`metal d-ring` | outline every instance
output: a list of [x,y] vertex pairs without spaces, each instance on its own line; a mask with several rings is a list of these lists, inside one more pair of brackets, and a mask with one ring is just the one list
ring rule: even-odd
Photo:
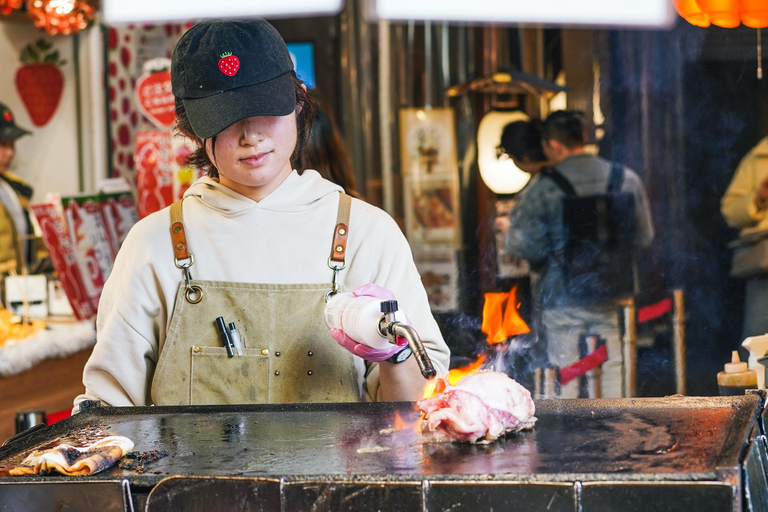
[[[185,299],[191,304],[197,304],[203,299],[203,291],[200,286],[191,284],[192,277],[189,269],[194,263],[194,258],[192,254],[189,254],[188,260],[182,263],[177,259],[175,259],[175,265],[183,271],[185,282]],[[197,298],[193,298],[193,295],[197,295]]]
[[[201,287],[197,285],[191,285],[186,287],[185,296],[186,300],[191,304],[197,304],[202,300],[203,296],[203,291]],[[192,298],[192,294],[197,294],[197,298]]]
[[339,292],[339,287],[337,278],[340,271],[346,267],[346,262],[344,258],[339,266],[333,263],[330,257],[328,259],[328,267],[333,270],[333,274],[331,286],[331,289],[328,290],[325,295],[325,301],[328,302],[332,296]]

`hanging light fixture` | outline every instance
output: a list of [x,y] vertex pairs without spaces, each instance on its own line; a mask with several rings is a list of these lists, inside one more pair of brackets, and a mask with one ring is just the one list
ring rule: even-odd
[[511,122],[528,120],[528,116],[520,110],[520,97],[525,95],[550,97],[556,93],[568,91],[569,88],[531,74],[508,68],[502,68],[493,73],[447,87],[446,94],[450,97],[455,97],[470,93],[490,94],[492,98],[491,105],[492,109],[480,120],[477,135],[478,166],[482,180],[493,193],[505,195],[519,192],[530,179],[530,175],[517,167],[507,155],[498,155],[497,150],[504,127]]
[[477,134],[478,166],[482,180],[491,191],[497,194],[510,194],[518,192],[526,185],[530,178],[529,174],[519,169],[507,155],[498,155],[497,148],[500,143],[502,131],[507,124],[517,121],[528,121],[528,116],[517,109],[516,111],[490,111],[480,121]]
[[37,27],[42,29],[51,35],[63,34],[70,35],[86,28],[95,15],[95,10],[92,4],[93,0],[27,0],[26,5],[29,16]]
[[674,0],[674,4],[678,13],[691,24],[702,27],[708,27],[710,24],[726,28],[734,28],[743,23],[745,26],[758,29],[768,27],[768,3],[764,0]]
[[757,78],[761,80],[763,76],[762,63],[762,52],[761,33],[760,29],[768,27],[768,2],[764,0],[673,0],[675,8],[681,17],[693,25],[701,27],[707,27],[714,25],[725,28],[737,28],[742,22],[745,26],[757,29]]
[[21,9],[24,0],[0,0],[0,14],[7,16],[11,14],[15,10]]

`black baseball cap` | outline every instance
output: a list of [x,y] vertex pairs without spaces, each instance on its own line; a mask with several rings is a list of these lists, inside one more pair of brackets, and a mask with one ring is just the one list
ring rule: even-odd
[[9,108],[0,102],[0,141],[14,141],[23,136],[31,134],[30,131],[23,129],[16,125],[13,115]]
[[183,35],[174,49],[171,66],[172,89],[174,96],[182,101],[193,130],[198,137],[205,139],[212,137],[239,120],[254,116],[286,116],[296,109],[296,97],[291,73],[294,65],[283,39],[274,27],[262,18],[239,20],[210,20],[197,23]]

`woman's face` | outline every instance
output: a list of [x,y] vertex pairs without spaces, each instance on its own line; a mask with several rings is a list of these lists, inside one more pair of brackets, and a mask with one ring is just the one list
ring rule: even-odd
[[244,119],[228,127],[216,136],[215,154],[213,150],[212,138],[205,140],[205,147],[209,158],[219,171],[219,180],[221,184],[256,201],[260,201],[279,186],[292,171],[290,159],[297,142],[296,114],[292,113],[286,116],[257,116]]
[[0,174],[4,173],[9,170],[13,161],[15,154],[15,145],[13,141],[0,141]]

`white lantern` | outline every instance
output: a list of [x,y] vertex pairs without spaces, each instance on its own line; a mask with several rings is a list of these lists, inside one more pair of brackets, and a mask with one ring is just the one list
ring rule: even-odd
[[497,156],[497,148],[500,143],[502,131],[507,124],[517,121],[528,121],[529,117],[521,111],[491,111],[482,118],[479,125],[477,138],[478,156],[478,165],[481,177],[490,190],[497,194],[510,194],[518,192],[525,186],[530,179],[530,175],[517,167],[507,155]]

